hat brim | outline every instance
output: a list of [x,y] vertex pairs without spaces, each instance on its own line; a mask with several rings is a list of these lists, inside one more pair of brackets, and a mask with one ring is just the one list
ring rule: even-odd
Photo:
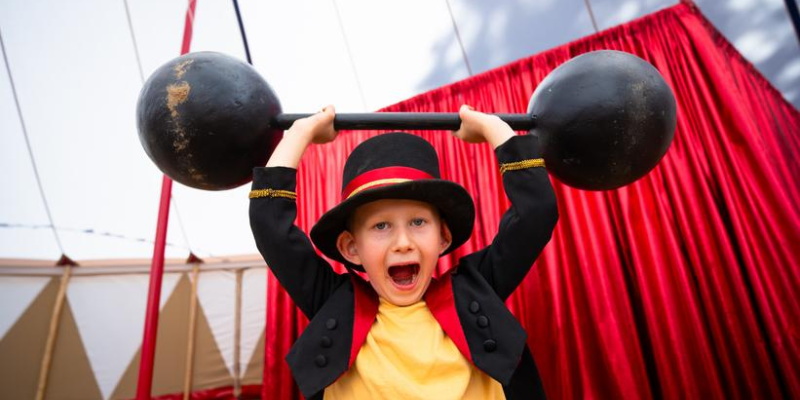
[[406,182],[365,190],[347,199],[324,214],[314,226],[310,233],[311,238],[319,250],[329,258],[343,263],[349,267],[363,272],[363,267],[348,262],[340,253],[336,244],[339,234],[346,230],[347,219],[360,206],[375,201],[385,199],[413,200],[425,202],[437,207],[442,218],[446,223],[452,235],[452,243],[442,255],[448,254],[468,240],[472,232],[475,216],[474,202],[469,193],[460,185],[450,181],[438,179],[426,179]]

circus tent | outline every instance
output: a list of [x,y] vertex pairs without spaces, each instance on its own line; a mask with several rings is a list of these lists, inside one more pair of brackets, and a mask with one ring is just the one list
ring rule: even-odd
[[[131,1],[114,5],[91,1],[71,9],[48,2],[0,5],[0,29],[5,45],[6,71],[16,79],[16,107],[9,82],[2,82],[2,149],[5,177],[0,235],[0,389],[0,398],[34,398],[39,384],[44,359],[51,358],[44,398],[133,398],[135,391],[153,237],[160,175],[138,146],[131,109],[143,76],[177,53],[186,3],[153,4]],[[428,2],[404,2],[402,10],[364,3],[335,1],[310,11],[307,3],[275,10],[253,2],[241,2],[244,21],[248,26],[254,63],[276,89],[287,111],[307,111],[332,101],[344,111],[371,111],[615,26],[672,5],[674,1],[594,1],[591,15],[584,4],[560,5],[555,2],[497,2],[499,10],[488,11],[468,1],[448,1],[432,8]],[[246,187],[218,194],[176,187],[170,223],[168,257],[161,300],[153,395],[180,395],[187,390],[202,398],[257,397],[268,392],[263,385],[268,291],[266,266],[256,253],[246,220]],[[763,71],[795,106],[800,102],[800,52],[780,1],[732,1],[727,11],[738,17],[718,20],[723,32],[746,14],[775,30],[739,32],[739,50],[764,64]],[[193,50],[219,50],[244,58],[232,8],[198,0]],[[42,28],[64,18],[73,21],[62,37],[83,46],[64,47]],[[56,69],[62,59],[87,70],[68,80]],[[304,21],[295,42],[286,39],[291,26],[276,28],[282,20]],[[519,18],[534,19],[544,13],[553,16],[540,27],[519,25]],[[371,32],[395,31],[383,47],[367,38]],[[65,265],[54,265],[63,253],[78,262],[64,280]],[[701,9],[712,11],[724,16],[717,2],[697,2]],[[394,16],[389,23],[361,16],[369,13]],[[292,316],[286,329],[295,332],[305,325]],[[102,71],[114,70],[125,78],[115,82]],[[109,31],[112,44],[96,38]],[[49,109],[53,119],[36,113],[39,109]],[[500,25],[480,24],[483,15]],[[280,54],[285,67],[276,67],[275,54]],[[41,205],[42,194],[50,200],[50,209]],[[519,36],[500,45],[498,37]],[[32,170],[28,154],[40,164]],[[34,35],[26,25],[42,27]],[[91,99],[72,98],[82,91]],[[50,320],[57,308],[61,308],[55,323]],[[48,357],[48,337],[55,337]],[[75,60],[69,51],[90,62]],[[317,57],[336,62],[320,63]]]

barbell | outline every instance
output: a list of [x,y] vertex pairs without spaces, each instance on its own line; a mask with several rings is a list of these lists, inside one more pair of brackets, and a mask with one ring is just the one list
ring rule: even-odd
[[[515,130],[525,130],[538,137],[548,172],[567,185],[588,190],[614,189],[636,181],[655,167],[669,148],[676,128],[676,103],[670,88],[652,65],[633,55],[619,51],[601,50],[580,55],[555,68],[537,87],[530,100],[526,114],[496,114]],[[140,93],[137,106],[137,124],[140,141],[145,151],[162,172],[174,180],[191,187],[208,190],[222,190],[236,187],[251,181],[253,167],[264,165],[282,137],[282,130],[288,129],[293,122],[312,114],[283,114],[278,99],[266,81],[249,64],[217,52],[196,52],[175,58],[157,69],[145,83]],[[379,113],[337,113],[333,124],[336,130],[456,130],[461,126],[458,113]]]

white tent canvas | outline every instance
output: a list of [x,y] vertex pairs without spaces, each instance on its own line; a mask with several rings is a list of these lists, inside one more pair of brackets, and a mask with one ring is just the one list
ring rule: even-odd
[[[0,65],[0,168],[7,173],[0,175],[0,257],[57,259],[62,252],[75,259],[151,257],[160,188],[161,175],[140,147],[134,120],[136,99],[144,77],[179,53],[187,1],[124,0],[113,2],[94,0],[73,2],[4,0],[0,2],[0,26],[7,64]],[[342,112],[372,111],[423,92],[567,42],[638,17],[673,4],[675,0],[503,1],[483,2],[466,0],[382,2],[353,0],[275,2],[239,1],[254,65],[273,87],[287,112],[311,112],[331,102]],[[800,51],[782,0],[741,0],[722,2],[705,0],[696,2],[731,41],[765,73],[790,101],[800,104]],[[200,256],[256,253],[247,219],[247,186],[223,192],[204,192],[175,184],[166,255],[184,258],[190,249]],[[191,51],[214,50],[244,59],[244,51],[232,2],[198,0]],[[19,113],[11,90],[10,71],[19,103]],[[57,228],[60,246],[49,226],[51,221]],[[40,192],[31,162],[37,166]],[[49,206],[49,218],[42,195]]]

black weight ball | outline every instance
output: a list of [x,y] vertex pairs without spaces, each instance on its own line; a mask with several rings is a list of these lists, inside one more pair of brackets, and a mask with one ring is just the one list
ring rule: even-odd
[[270,123],[281,110],[279,101],[265,80],[248,64],[232,57],[213,52],[189,53],[174,59],[157,69],[146,82],[140,93],[137,108],[137,124],[140,140],[147,154],[162,172],[174,180],[191,187],[208,190],[223,190],[239,186],[251,180],[253,166],[263,166],[281,138],[282,130],[271,127]]
[[618,51],[603,50],[587,53],[574,58],[555,69],[536,87],[527,111],[536,117],[536,127],[530,134],[538,135],[548,171],[563,183],[580,189],[595,190],[613,189],[632,183],[652,170],[666,152],[673,138],[676,125],[676,103],[671,90],[657,70],[650,64],[633,55]]

